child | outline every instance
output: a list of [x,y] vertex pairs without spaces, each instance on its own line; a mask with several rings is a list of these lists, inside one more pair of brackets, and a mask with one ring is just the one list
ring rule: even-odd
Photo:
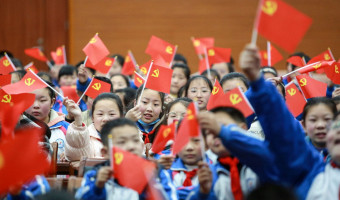
[[209,70],[210,72],[210,78],[208,75],[208,70],[206,70],[204,72],[203,71],[201,75],[207,77],[211,82],[213,85],[215,82],[215,80],[219,82],[220,80],[220,76],[216,70],[212,69]]
[[112,83],[113,87],[113,90],[114,92],[120,89],[124,89],[125,88],[130,87],[130,83],[128,77],[125,76],[121,74],[113,74],[110,79]]
[[[36,95],[34,104],[26,110],[27,113],[40,120],[46,123],[50,128],[51,132],[50,143],[54,142],[58,142],[58,158],[59,160],[64,153],[65,149],[65,139],[66,131],[69,125],[65,120],[64,114],[56,112],[52,107],[55,101],[55,94],[53,90],[48,87],[40,89],[38,89],[31,92]],[[52,86],[50,82],[49,84]]]
[[92,158],[97,158],[102,156],[101,151],[102,147],[102,143],[100,139],[100,133],[104,124],[109,121],[119,118],[123,116],[123,108],[122,103],[120,99],[116,94],[108,93],[102,93],[95,99],[92,105],[91,114],[93,123],[87,127],[82,121],[81,111],[74,101],[67,99],[64,100],[64,104],[67,108],[70,114],[73,115],[75,121],[71,123],[67,131],[66,138],[66,146],[65,151],[66,159],[70,161],[80,160],[82,156],[86,156]]
[[242,92],[246,92],[248,90],[249,86],[249,84],[247,78],[242,74],[237,72],[233,72],[226,75],[221,79],[220,84],[222,86],[223,90],[225,93],[239,86],[241,88]]
[[170,94],[173,98],[177,98],[179,96],[177,96],[179,89],[185,85],[189,79],[190,77],[190,69],[186,64],[178,63],[177,63],[172,66],[172,68],[173,72],[171,82]]
[[[162,123],[163,114],[164,98],[164,93],[156,91],[151,89],[145,88],[142,94],[142,90],[143,86],[140,86],[137,91],[135,100],[135,107],[128,111],[125,117],[133,121],[135,121],[139,129],[143,134],[143,140],[145,144],[152,143],[155,137],[156,128]],[[136,105],[139,100],[140,104]]]
[[[124,57],[119,54],[114,54],[110,57],[112,58],[116,58],[114,62],[107,75],[109,77],[110,77],[115,74],[120,74],[124,64]],[[97,72],[98,74],[98,71]]]
[[202,76],[198,75],[190,78],[185,87],[186,98],[187,97],[198,103],[198,107],[200,111],[204,111],[206,110],[206,106],[210,97],[213,86],[209,79],[204,76]]
[[119,89],[114,92],[119,96],[123,104],[124,115],[126,114],[127,110],[129,110],[133,107],[133,103],[136,95],[136,90],[132,88],[128,87],[129,88]]
[[234,69],[234,61],[232,57],[231,58],[229,63],[216,63],[211,66],[211,68],[215,70],[219,73],[220,77],[222,77],[229,73],[236,71]]

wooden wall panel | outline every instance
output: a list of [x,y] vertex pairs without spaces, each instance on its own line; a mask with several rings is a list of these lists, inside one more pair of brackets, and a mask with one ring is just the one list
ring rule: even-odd
[[[190,36],[201,37],[211,36],[215,38],[215,46],[232,48],[232,55],[237,61],[240,52],[246,43],[250,41],[253,22],[258,1],[250,0],[237,1],[233,0],[211,0],[207,1],[187,0],[171,0],[166,1],[154,0],[131,0],[127,1],[111,0],[70,0],[69,10],[70,22],[70,35],[69,39],[71,61],[75,63],[85,58],[82,49],[97,31],[111,52],[125,55],[129,49],[133,51],[138,63],[142,64],[148,60],[148,56],[143,53],[151,35],[155,35],[179,46],[178,51],[188,58],[190,67],[195,71],[197,68],[198,60],[190,40]],[[331,46],[335,57],[340,56],[340,38],[339,13],[337,9],[340,5],[340,1],[332,0],[301,0],[297,1],[291,0],[285,1],[314,19],[314,23],[297,49],[299,51],[303,50],[312,57]],[[265,48],[266,41],[260,36],[257,43],[261,48]],[[282,61],[276,67],[283,69],[286,62]],[[288,54],[279,48],[285,58]]]

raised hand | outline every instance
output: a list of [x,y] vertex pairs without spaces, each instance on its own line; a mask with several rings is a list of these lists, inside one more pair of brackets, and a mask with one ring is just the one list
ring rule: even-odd
[[129,119],[133,121],[138,121],[140,118],[141,120],[142,114],[139,109],[141,108],[139,107],[141,106],[137,105],[135,107],[131,109],[126,113],[125,118]]

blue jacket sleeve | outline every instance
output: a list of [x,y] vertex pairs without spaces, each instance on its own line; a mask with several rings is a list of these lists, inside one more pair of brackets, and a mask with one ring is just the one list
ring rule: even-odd
[[259,177],[262,183],[267,182],[275,182],[279,180],[279,172],[275,165],[275,158],[273,154],[269,150],[267,142],[262,141],[252,137],[246,135],[244,130],[234,124],[226,126],[222,126],[219,136],[221,139],[224,146],[235,156],[244,164],[251,168]]
[[85,92],[86,88],[87,88],[91,81],[91,80],[89,77],[86,82],[87,83],[80,83],[79,80],[79,78],[76,83],[76,87],[78,91]]
[[200,187],[198,186],[188,195],[187,200],[216,200],[218,199],[213,191],[213,190],[212,188],[209,194],[204,194],[200,192]]
[[104,186],[104,188],[100,188],[96,187],[95,183],[96,179],[96,171],[92,170],[85,174],[83,182],[81,186],[77,191],[75,197],[76,199],[89,200],[105,200],[106,198],[106,191]]
[[159,176],[160,183],[162,186],[169,200],[177,200],[178,198],[176,188],[173,183],[169,171],[170,173],[170,170],[166,170],[164,169],[160,171]]
[[[246,118],[246,122],[248,129],[250,128],[252,123],[254,120],[256,116],[256,115],[254,112],[253,114],[249,116]],[[251,88],[250,88],[244,93],[247,98],[248,100],[249,98],[249,97],[253,92]]]
[[331,98],[332,98],[332,94],[335,88],[334,86],[328,86],[326,92],[326,97]]

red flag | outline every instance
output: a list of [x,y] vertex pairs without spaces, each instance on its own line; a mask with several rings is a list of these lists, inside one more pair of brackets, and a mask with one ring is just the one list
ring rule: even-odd
[[174,155],[180,152],[184,146],[188,143],[191,137],[198,137],[200,133],[200,126],[197,117],[195,105],[194,103],[190,103],[187,109],[187,113],[185,117],[183,119],[178,129],[178,133],[175,138],[172,151]]
[[62,86],[61,89],[63,93],[63,96],[73,100],[74,102],[78,102],[79,98],[79,97],[76,90],[76,86]]
[[312,23],[312,19],[284,2],[280,0],[263,0],[262,3],[260,13],[258,13],[257,23],[257,29],[258,33],[269,40],[273,42],[285,50],[291,53],[295,50],[297,46],[302,39]]
[[[314,62],[323,61],[330,61],[335,60],[332,54],[330,49],[327,50],[316,56],[309,60],[307,64],[316,63]],[[319,69],[315,72],[320,73],[324,73],[324,70],[323,69]]]
[[65,47],[63,44],[62,46],[57,48],[55,52],[53,51],[51,52],[51,56],[55,63],[56,64],[63,65],[67,64],[66,57],[66,52]]
[[171,63],[173,59],[176,52],[176,46],[169,43],[155,36],[152,36],[149,41],[148,45],[145,51],[145,53],[149,55],[154,59],[156,58],[160,55],[167,63]]
[[[281,61],[283,58],[279,51],[272,45],[270,45],[271,61],[270,66],[274,66],[277,62]],[[269,66],[268,60],[268,56],[267,53],[268,51],[260,51],[261,61],[261,66]]]
[[149,89],[155,90],[161,92],[169,94],[170,92],[171,82],[173,70],[169,68],[162,67],[154,64],[154,65],[151,66],[151,70],[147,78],[145,87]]
[[215,82],[215,83],[211,94],[207,104],[207,110],[210,110],[214,108],[219,107],[219,105],[223,105],[222,106],[225,104],[224,93],[223,89],[220,84],[216,79]]
[[164,148],[169,140],[173,140],[175,136],[175,132],[176,126],[175,128],[175,123],[173,123],[169,125],[161,125],[160,129],[158,131],[155,139],[152,146],[152,152],[157,153],[161,152]]
[[132,75],[136,69],[136,62],[134,57],[131,51],[130,50],[125,58],[124,64],[121,72],[124,75]]
[[38,60],[45,62],[49,61],[48,60],[42,51],[38,48],[29,48],[24,50],[25,54]]
[[226,96],[228,106],[234,107],[241,111],[246,118],[254,113],[254,111],[251,105],[246,97],[239,87],[237,87],[230,91],[225,94]]
[[10,58],[9,58],[7,54],[4,55],[6,56],[3,56],[0,60],[0,74],[4,74],[2,75],[9,74],[11,72],[15,71],[16,69]]
[[31,71],[28,71],[24,77],[18,82],[13,84],[7,85],[2,88],[6,93],[10,94],[29,93],[35,90],[47,87],[46,83],[44,81]]
[[100,72],[104,74],[107,74],[111,68],[113,64],[115,61],[115,59],[114,58],[106,57],[105,58],[100,61],[100,62],[95,65],[93,65],[89,59],[86,60],[85,65],[87,67],[91,68]]
[[302,74],[314,71],[325,68],[326,67],[330,66],[328,62],[321,61],[323,62],[319,62],[310,64],[298,69],[298,71],[301,75]]
[[28,93],[18,94],[8,94],[6,93],[2,90],[0,90],[0,111],[1,131],[1,135],[2,139],[12,137],[13,132],[21,114],[33,104],[35,100],[35,94]]
[[40,71],[34,66],[33,62],[31,62],[25,66],[24,67],[25,70],[27,71],[31,70],[36,74]]
[[210,37],[205,37],[207,38],[193,38],[192,42],[197,54],[205,54],[205,48],[210,48],[214,46],[214,38]]
[[116,147],[112,147],[112,153],[113,157],[112,159],[114,163],[113,168],[115,180],[116,178],[120,185],[130,188],[136,191],[141,194],[146,187],[155,169],[155,164],[131,153],[120,149]]
[[134,74],[134,83],[136,87],[140,87],[145,81],[145,79],[135,71]]
[[330,65],[330,67],[326,67],[324,70],[328,78],[331,79],[334,84],[340,84],[340,71],[339,66],[340,68],[340,64],[339,62],[331,61],[330,62],[326,62]]
[[306,103],[306,101],[302,94],[293,82],[291,82],[285,87],[286,93],[286,97],[285,97],[288,108],[293,115],[295,117],[299,116],[303,111],[303,109]]
[[[206,70],[208,69],[207,65],[209,65],[209,64],[206,60],[206,58],[202,58],[204,59],[199,60],[199,73],[201,74]],[[210,70],[210,65],[209,67]]]
[[301,67],[305,65],[304,61],[303,60],[300,56],[292,56],[286,60],[287,62],[299,67]]
[[[32,180],[36,175],[43,174],[49,171],[50,167],[50,163],[47,159],[47,156],[38,143],[40,140],[43,130],[40,128],[26,128],[20,131],[15,134],[15,138],[10,140],[5,141],[1,141],[0,146],[0,157],[1,161],[0,170],[0,180],[2,180],[0,183],[0,194],[3,194],[9,191],[9,188],[17,185],[26,183]],[[18,152],[20,152],[20,156],[18,156]]]
[[231,50],[230,48],[224,48],[214,47],[210,47],[212,48],[207,48],[207,51],[209,63],[211,65],[215,63],[219,63],[226,62],[226,63],[230,62]]
[[305,97],[307,99],[315,97],[322,97],[326,96],[327,86],[327,84],[316,80],[307,75],[304,74],[296,76],[296,78]]
[[6,85],[11,84],[11,74],[8,74],[4,75],[0,75],[0,88]]
[[92,64],[95,65],[99,63],[101,61],[107,56],[108,56],[110,52],[102,41],[97,34],[96,34],[83,49],[83,51],[86,55]]
[[95,99],[98,95],[102,93],[106,93],[111,91],[111,86],[110,84],[103,81],[99,80],[95,78],[93,78],[91,82],[87,88],[85,92],[85,94],[93,99]]

